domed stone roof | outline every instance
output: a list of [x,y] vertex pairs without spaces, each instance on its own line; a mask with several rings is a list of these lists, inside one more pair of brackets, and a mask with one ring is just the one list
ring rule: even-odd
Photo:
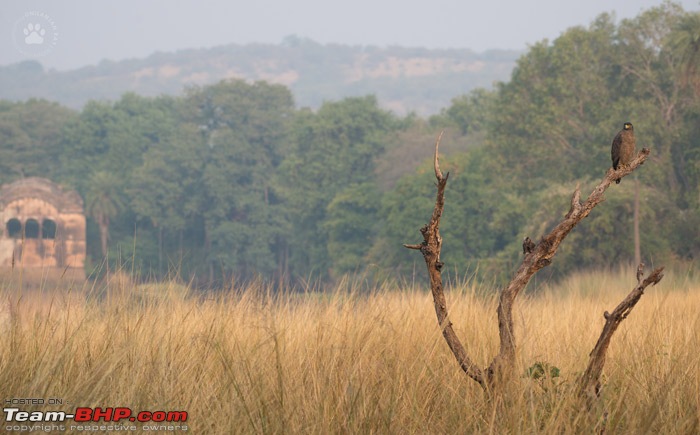
[[76,213],[83,213],[83,201],[77,192],[70,190],[65,190],[58,185],[47,179],[39,177],[28,177],[3,185],[0,189],[0,210],[4,209],[8,204],[19,199],[32,198],[40,199],[53,205],[59,212]]

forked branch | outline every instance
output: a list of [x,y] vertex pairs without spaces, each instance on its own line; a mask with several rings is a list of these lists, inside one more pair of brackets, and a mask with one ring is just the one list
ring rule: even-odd
[[590,400],[599,397],[601,388],[600,379],[605,361],[606,353],[611,340],[612,336],[621,322],[628,316],[643,294],[645,289],[650,285],[656,285],[663,277],[663,267],[655,269],[646,279],[642,280],[643,277],[644,265],[640,264],[637,270],[637,285],[627,297],[614,309],[612,313],[604,312],[604,316],[606,323],[596,344],[590,355],[589,363],[587,368],[580,380],[580,395]]
[[603,179],[583,203],[580,202],[580,190],[578,186],[572,196],[570,210],[561,222],[535,245],[530,241],[524,245],[525,256],[513,279],[500,294],[498,313],[500,344],[499,352],[486,370],[480,369],[469,357],[454,330],[449,316],[441,278],[441,271],[443,264],[440,259],[442,239],[439,233],[439,226],[444,207],[444,194],[449,173],[443,176],[439,166],[439,144],[442,137],[442,132],[435,143],[434,170],[437,181],[437,193],[434,209],[429,223],[422,227],[423,242],[419,244],[405,244],[406,248],[420,250],[426,263],[438,322],[445,340],[464,372],[486,390],[490,390],[495,381],[511,375],[515,370],[515,338],[513,332],[512,310],[515,299],[536,272],[550,264],[561,242],[582,219],[589,215],[593,208],[604,200],[604,193],[614,181],[627,175],[633,171],[646,160],[650,152],[646,147],[628,165],[615,170],[609,169]]
[[523,261],[512,280],[500,294],[499,305],[497,310],[499,325],[500,347],[498,355],[494,358],[487,370],[489,381],[512,373],[515,365],[515,351],[516,347],[513,326],[512,310],[516,297],[527,285],[534,274],[541,269],[549,265],[563,240],[579,222],[589,215],[593,208],[604,200],[604,194],[608,187],[617,179],[627,175],[644,163],[650,153],[649,149],[643,148],[629,165],[616,170],[609,169],[602,180],[584,202],[580,203],[580,189],[578,185],[572,196],[570,208],[562,221],[548,234],[543,237],[531,252],[525,254]]

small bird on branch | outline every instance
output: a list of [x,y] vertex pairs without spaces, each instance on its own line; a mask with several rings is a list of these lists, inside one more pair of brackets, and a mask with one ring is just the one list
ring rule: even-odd
[[522,246],[523,248],[523,254],[526,254],[530,253],[535,249],[536,245],[528,236],[524,238]]

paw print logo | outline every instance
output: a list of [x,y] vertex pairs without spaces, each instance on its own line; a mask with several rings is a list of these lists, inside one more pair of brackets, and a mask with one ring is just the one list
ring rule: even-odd
[[59,29],[55,20],[48,14],[42,11],[35,10],[31,10],[26,12],[15,21],[12,31],[12,38],[14,47],[19,53],[28,58],[34,59],[49,54],[57,45],[59,38]]
[[28,23],[26,27],[22,30],[25,36],[24,40],[26,45],[43,44],[44,42],[44,37],[47,31],[38,23]]

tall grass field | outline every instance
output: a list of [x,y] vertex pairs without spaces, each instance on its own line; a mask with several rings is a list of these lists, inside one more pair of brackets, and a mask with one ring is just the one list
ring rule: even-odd
[[[592,410],[582,409],[573,392],[604,324],[603,312],[612,310],[636,285],[633,267],[577,274],[555,284],[531,288],[518,298],[514,312],[520,374],[502,397],[488,401],[480,387],[462,372],[440,334],[430,294],[422,287],[384,285],[369,292],[347,280],[324,292],[273,292],[257,284],[224,292],[203,294],[174,283],[137,285],[124,278],[98,285],[24,290],[14,275],[0,284],[0,396],[4,407],[28,411],[73,411],[77,408],[129,408],[132,412],[187,411],[187,421],[150,423],[63,422],[66,432],[126,431],[126,425],[138,432],[217,434],[297,433],[408,434],[483,433],[489,434],[540,433],[700,434],[700,278],[689,273],[669,271],[659,285],[650,287],[613,338],[604,370],[602,397]],[[485,368],[498,350],[495,290],[466,280],[448,287],[447,296],[452,321],[470,356]],[[35,431],[63,431],[44,422],[6,422],[0,432]],[[527,376],[536,365],[558,369],[558,376]]]

